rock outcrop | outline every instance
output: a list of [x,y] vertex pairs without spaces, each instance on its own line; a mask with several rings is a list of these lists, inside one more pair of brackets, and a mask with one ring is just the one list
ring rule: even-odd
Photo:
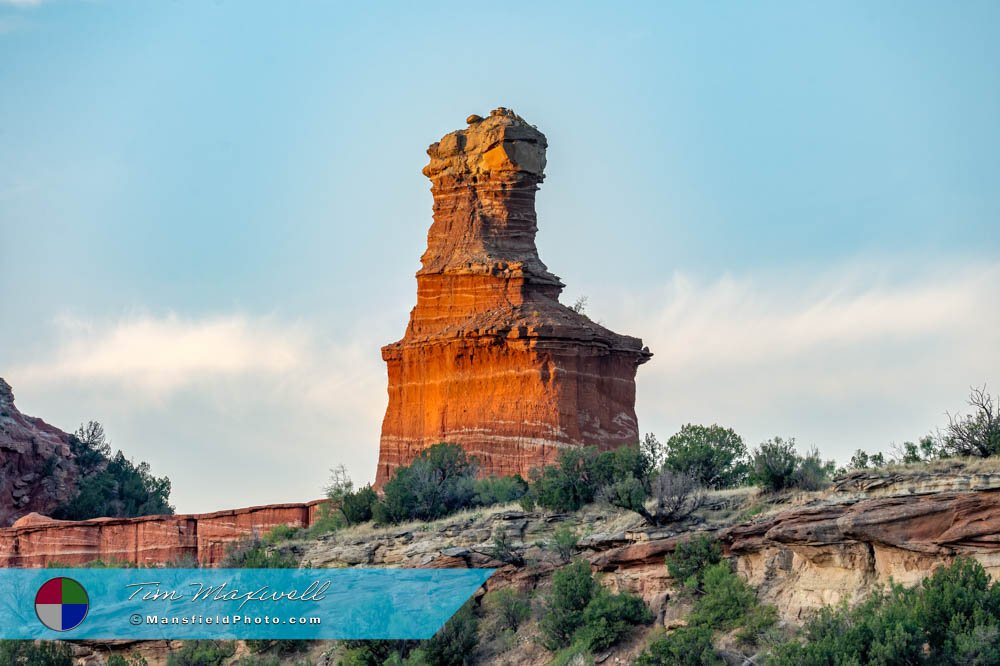
[[43,567],[55,563],[76,566],[99,560],[106,562],[123,562],[146,566],[186,560],[196,561],[203,566],[216,566],[221,562],[230,543],[246,536],[263,534],[278,525],[309,527],[316,518],[323,499],[311,502],[260,506],[201,514],[150,516],[134,518],[102,518],[80,521],[61,521],[34,514],[22,517],[12,527],[0,529],[0,567]]
[[448,134],[428,149],[430,162],[422,171],[431,181],[435,215],[417,279],[417,301],[403,339],[381,349],[388,368],[389,402],[382,429],[376,486],[383,484],[398,466],[409,463],[422,449],[441,441],[455,442],[480,460],[482,475],[527,474],[530,469],[553,461],[560,447],[590,445],[606,449],[638,441],[638,429],[634,409],[636,368],[652,356],[638,338],[616,334],[557,301],[564,284],[541,262],[536,249],[535,194],[544,177],[546,137],[510,110],[499,108],[486,119],[470,115],[468,128]]
[[78,473],[70,447],[71,436],[39,419],[22,414],[15,406],[13,393],[9,384],[0,377],[0,526],[10,525],[15,519],[32,512],[47,513],[74,494]]

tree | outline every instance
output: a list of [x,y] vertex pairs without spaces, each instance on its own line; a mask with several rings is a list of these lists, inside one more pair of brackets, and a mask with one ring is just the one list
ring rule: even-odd
[[173,508],[168,502],[172,484],[167,477],[156,477],[152,475],[149,464],[145,462],[135,463],[127,459],[119,450],[111,459],[106,461],[102,470],[81,479],[76,495],[56,508],[52,514],[54,518],[69,520],[82,520],[97,517],[130,517],[173,513]]
[[373,517],[374,507],[378,500],[378,495],[369,484],[354,491],[349,492],[343,496],[340,506],[340,512],[348,525],[352,525],[370,521]]
[[86,476],[95,472],[102,468],[111,456],[111,447],[102,424],[96,421],[91,420],[79,427],[71,437],[70,444],[71,451],[75,457],[77,465],[82,475]]
[[597,584],[592,575],[589,563],[582,561],[577,561],[561,568],[554,573],[552,579],[552,591],[545,604],[545,610],[540,622],[544,646],[553,650],[569,645],[576,631],[583,623],[583,613],[596,592]]
[[[614,506],[638,513],[649,525],[662,526],[677,520],[682,520],[701,507],[704,501],[704,492],[695,478],[689,475],[665,469],[653,479],[649,493],[638,479],[631,477],[613,483],[602,490],[602,497]],[[653,500],[651,509],[647,507],[647,498],[650,494]]]
[[734,430],[716,425],[707,426],[688,424],[666,442],[665,466],[673,471],[693,476],[702,486],[715,489],[741,485],[746,479],[748,468],[746,447],[741,437]]
[[716,654],[712,642],[712,628],[698,626],[680,628],[663,637],[654,640],[644,652],[636,660],[636,666],[723,666],[726,662]]
[[456,444],[440,443],[422,451],[409,466],[399,467],[390,481],[384,486],[382,500],[375,505],[373,512],[376,522],[384,524],[401,522],[405,520],[433,520],[473,505],[475,493],[476,460],[468,458],[463,449]]
[[576,532],[569,527],[564,525],[559,528],[555,531],[550,545],[556,552],[564,563],[568,563],[571,559],[575,551],[578,544],[579,538]]
[[574,511],[595,500],[601,490],[618,481],[633,479],[648,494],[653,463],[642,447],[633,445],[599,453],[594,447],[580,448],[576,447],[564,449],[560,454],[557,464],[532,471],[529,492],[526,498],[532,503],[536,503],[543,508],[558,511]]
[[973,408],[973,413],[959,416],[948,414],[949,423],[943,438],[944,448],[953,455],[986,457],[1000,454],[1000,397],[994,398],[984,387],[972,387],[967,404]]
[[833,461],[824,462],[815,448],[809,451],[805,457],[797,455],[794,438],[784,439],[776,437],[763,443],[753,452],[751,479],[767,491],[779,491],[794,488],[805,490],[817,490],[825,486],[835,471],[835,465]]
[[481,506],[488,506],[518,501],[528,490],[528,483],[519,475],[499,477],[492,476],[475,481],[475,504]]
[[421,650],[425,661],[431,666],[462,666],[473,663],[476,649],[478,645],[478,621],[472,609],[471,602],[467,602],[448,621],[438,632],[422,646]]
[[675,550],[666,557],[666,564],[671,577],[680,582],[690,591],[702,591],[702,583],[705,570],[721,561],[722,557],[722,547],[720,542],[716,539],[703,534],[699,534],[677,544]]
[[486,605],[493,610],[497,617],[497,622],[500,628],[515,631],[530,617],[531,607],[524,594],[510,588],[505,588],[489,594],[486,598]]
[[8,640],[1,640],[0,645],[0,664],[6,665],[45,666],[71,666],[75,663],[70,645],[66,643],[50,641]]
[[603,588],[599,588],[584,610],[582,627],[579,633],[589,649],[595,652],[605,650],[614,645],[630,634],[635,626],[650,624],[654,618],[651,612],[641,598],[627,593],[613,594]]

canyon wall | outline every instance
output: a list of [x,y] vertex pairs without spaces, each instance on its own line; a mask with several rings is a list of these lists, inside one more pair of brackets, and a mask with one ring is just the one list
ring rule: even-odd
[[70,446],[72,436],[39,419],[22,414],[15,405],[13,393],[9,384],[0,377],[0,526],[9,525],[18,518],[33,512],[48,513],[75,493],[78,472]]
[[55,563],[76,566],[99,560],[147,566],[187,560],[196,561],[203,566],[215,566],[220,564],[230,543],[247,536],[262,535],[277,525],[310,527],[325,499],[311,502],[260,506],[201,514],[151,516],[132,518],[102,518],[80,521],[59,521],[35,514],[23,517],[11,527],[0,529],[0,567],[43,567]]
[[527,474],[533,468],[553,462],[561,447],[591,445],[606,449],[639,441],[634,405],[636,368],[652,356],[638,338],[616,334],[557,301],[564,284],[540,261],[535,244],[536,231],[535,194],[544,177],[546,139],[542,133],[508,109],[499,108],[487,118],[469,116],[467,129],[451,132],[429,148],[430,163],[422,171],[432,182],[433,222],[417,276],[417,301],[403,339],[381,349],[388,368],[389,402],[382,428],[376,486],[384,484],[398,466],[407,464],[422,450],[439,441],[455,442],[480,461],[482,475]]

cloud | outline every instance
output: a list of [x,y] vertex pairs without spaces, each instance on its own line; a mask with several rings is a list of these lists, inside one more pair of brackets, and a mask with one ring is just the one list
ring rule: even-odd
[[843,459],[857,448],[884,449],[892,442],[915,438],[940,424],[944,411],[961,409],[969,385],[1000,381],[1000,345],[996,345],[1000,316],[1000,263],[937,267],[917,273],[874,266],[844,266],[824,274],[790,273],[768,277],[726,277],[702,283],[678,274],[666,285],[625,298],[600,298],[613,306],[605,313],[612,328],[642,336],[656,356],[638,372],[638,411],[643,429],[669,435],[685,422],[720,422],[735,426],[754,443],[775,434],[798,435],[805,443],[818,445],[825,454]]
[[38,6],[42,4],[43,0],[0,0],[0,5],[4,5],[18,7],[33,7]]
[[160,318],[145,316],[110,322],[94,322],[65,318],[59,320],[61,335],[57,348],[47,359],[16,368],[14,372],[29,382],[49,384],[69,381],[92,383],[115,383],[132,390],[161,395],[216,377],[284,373],[304,362],[304,350],[308,337],[302,326],[281,326],[268,319],[253,319],[237,315],[191,320],[171,314]]
[[116,447],[120,447],[131,457],[149,461],[155,473],[168,475],[173,485],[173,501],[179,510],[193,512],[319,497],[330,467],[343,463],[360,484],[374,476],[381,417],[386,403],[385,370],[378,349],[382,334],[372,329],[344,340],[328,341],[306,322],[282,322],[275,318],[236,314],[197,318],[170,314],[162,316],[142,315],[109,320],[57,318],[55,339],[34,360],[6,369],[3,376],[13,385],[20,409],[70,431],[90,418],[103,422]]

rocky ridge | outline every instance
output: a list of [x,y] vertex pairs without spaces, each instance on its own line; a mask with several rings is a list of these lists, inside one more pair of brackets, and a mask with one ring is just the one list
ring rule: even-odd
[[74,494],[78,473],[70,446],[71,435],[39,419],[22,414],[15,405],[12,387],[0,377],[0,526],[9,525],[20,517],[33,512],[48,513]]

